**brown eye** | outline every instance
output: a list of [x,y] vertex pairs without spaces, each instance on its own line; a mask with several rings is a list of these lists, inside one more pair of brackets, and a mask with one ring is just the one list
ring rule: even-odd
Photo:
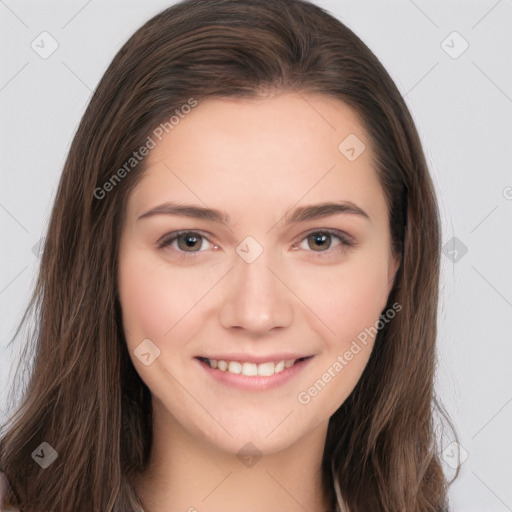
[[331,235],[328,233],[321,232],[317,232],[308,236],[307,239],[309,243],[310,248],[317,251],[317,246],[319,251],[325,250],[330,248],[332,240]]
[[311,232],[304,237],[298,245],[300,249],[306,250],[306,252],[315,253],[314,256],[325,257],[340,255],[352,247],[356,246],[356,241],[351,237],[340,231],[336,230],[327,229],[325,230],[319,230]]
[[200,235],[198,236],[192,233],[182,234],[177,236],[176,239],[178,243],[178,248],[184,252],[191,252],[187,250],[190,249],[194,252],[198,251],[201,247],[201,242],[202,238]]
[[206,237],[197,232],[181,231],[183,232],[177,232],[171,233],[166,237],[165,237],[157,244],[160,249],[170,250],[176,253],[187,253],[191,254],[196,253],[200,253],[209,248],[208,244],[211,244]]

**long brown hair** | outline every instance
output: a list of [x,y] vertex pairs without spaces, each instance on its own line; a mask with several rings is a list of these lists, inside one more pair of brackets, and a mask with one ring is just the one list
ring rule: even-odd
[[[352,512],[439,512],[447,510],[447,481],[441,467],[434,421],[438,412],[448,420],[433,391],[440,254],[440,222],[434,189],[415,125],[400,93],[379,60],[353,32],[321,8],[302,0],[188,0],[175,4],[144,24],[118,52],[99,84],[80,123],[64,167],[49,224],[37,284],[15,338],[31,312],[35,315],[36,327],[27,338],[26,355],[31,357],[30,374],[19,407],[3,427],[0,443],[0,466],[6,471],[25,511],[98,511],[133,512],[141,509],[130,479],[146,467],[152,440],[151,394],[134,369],[126,347],[117,292],[118,247],[128,197],[144,172],[144,161],[127,169],[126,163],[156,129],[189,102],[215,97],[255,97],[274,90],[324,94],[347,103],[359,115],[369,134],[375,154],[374,166],[387,200],[393,249],[402,259],[387,304],[401,304],[401,311],[379,331],[370,359],[355,389],[330,419],[323,458],[323,482],[334,507]],[[44,470],[32,460],[31,453],[45,441],[59,454],[51,466]],[[112,177],[124,165],[122,180]]]

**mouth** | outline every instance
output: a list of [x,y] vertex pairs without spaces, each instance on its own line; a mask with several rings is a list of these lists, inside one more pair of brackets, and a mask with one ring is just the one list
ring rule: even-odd
[[280,373],[302,362],[310,359],[315,356],[309,356],[292,359],[256,363],[245,361],[233,361],[221,359],[210,359],[199,355],[196,359],[205,363],[212,369],[217,371],[250,377],[270,377]]

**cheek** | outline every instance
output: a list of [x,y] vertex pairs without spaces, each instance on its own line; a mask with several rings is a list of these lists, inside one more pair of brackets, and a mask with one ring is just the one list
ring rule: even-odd
[[194,305],[200,297],[200,291],[191,274],[180,272],[170,274],[161,263],[155,261],[143,251],[136,251],[121,258],[119,269],[119,281],[120,297],[124,328],[130,345],[135,344],[145,338],[153,339],[160,345],[164,339],[170,337],[176,339],[175,334],[194,314]]
[[337,272],[330,273],[323,276],[317,275],[312,279],[307,281],[313,286],[308,287],[308,306],[321,321],[322,337],[337,349],[341,350],[350,345],[355,338],[377,322],[387,300],[387,269],[376,261],[373,265],[362,264],[340,267]]
[[376,333],[375,328],[382,310],[385,306],[387,274],[377,262],[374,266],[362,265],[351,265],[323,277],[319,275],[310,276],[309,283],[308,305],[321,322],[314,321],[315,329],[324,341],[324,353],[313,370],[314,378],[297,395],[298,402],[308,407],[311,414],[315,417],[330,417],[348,397],[360,379],[371,354]]

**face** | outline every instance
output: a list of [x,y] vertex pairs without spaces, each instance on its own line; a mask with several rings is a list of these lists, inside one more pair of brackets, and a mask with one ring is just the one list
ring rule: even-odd
[[145,174],[129,198],[119,254],[119,291],[126,341],[135,368],[152,393],[153,406],[159,417],[201,442],[234,454],[250,441],[263,453],[273,453],[292,445],[326,421],[344,401],[358,382],[374,346],[373,329],[386,305],[398,262],[392,258],[387,209],[383,192],[372,164],[371,141],[354,112],[340,101],[319,95],[283,93],[263,100],[211,99],[199,103],[190,113],[161,138],[147,156]]

